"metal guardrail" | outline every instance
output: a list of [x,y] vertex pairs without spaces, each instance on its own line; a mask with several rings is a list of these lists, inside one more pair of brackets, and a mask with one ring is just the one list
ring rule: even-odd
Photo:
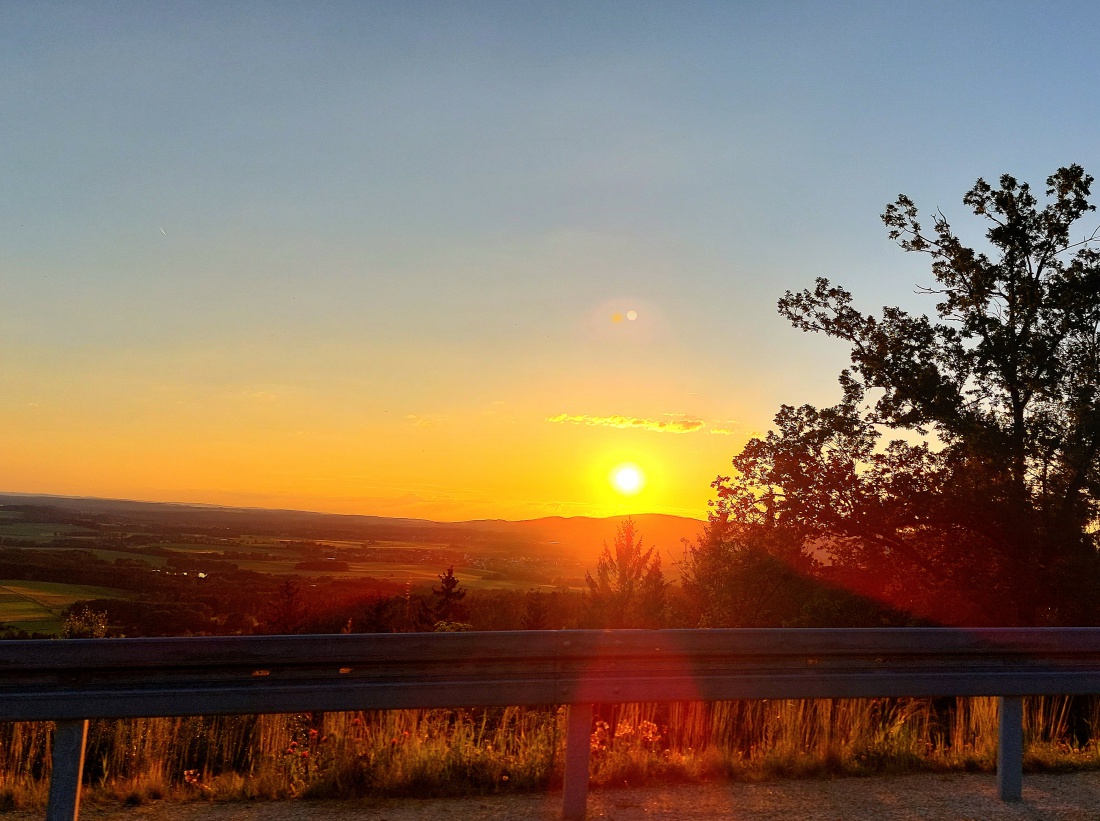
[[998,768],[999,795],[1006,801],[1020,798],[1022,783],[1022,696],[1100,694],[1100,628],[1002,629],[920,629],[826,629],[562,631],[180,638],[0,642],[0,720],[57,720],[48,819],[72,821],[78,816],[81,773],[88,718],[106,718],[447,707],[472,707],[569,704],[563,818],[584,818],[593,703],[752,699],[944,696],[999,696],[1001,705]]

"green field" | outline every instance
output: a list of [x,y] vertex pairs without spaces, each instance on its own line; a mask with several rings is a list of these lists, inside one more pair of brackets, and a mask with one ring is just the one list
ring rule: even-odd
[[154,567],[164,566],[168,561],[165,557],[134,552],[121,551],[89,547],[80,549],[86,549],[98,557],[107,561],[113,561],[116,559],[126,559],[143,561]]
[[[353,552],[364,549],[371,551],[369,560],[350,560],[348,571],[299,570],[295,567],[312,552],[303,549],[300,542],[254,536],[241,536],[226,540],[166,540],[150,545],[150,550],[170,550],[181,558],[187,557],[196,569],[213,571],[222,560],[232,562],[242,570],[275,575],[297,575],[307,578],[329,576],[345,579],[374,579],[391,583],[419,586],[436,583],[457,551],[471,552],[480,557],[471,567],[456,561],[456,575],[465,587],[473,589],[551,589],[550,579],[579,579],[580,569],[570,562],[523,564],[514,570],[507,559],[515,552],[513,547],[496,543],[462,547],[440,541],[318,539],[309,541],[330,550]],[[30,523],[9,520],[18,514],[0,510],[0,536],[43,544],[68,536],[96,535],[94,531],[63,523]],[[98,558],[111,562],[119,559],[142,560],[155,567],[164,568],[172,558],[134,550],[115,550],[90,540],[86,549]],[[49,613],[17,611],[12,603],[0,603],[0,622],[49,621],[52,617]],[[211,567],[203,568],[204,559],[211,559]],[[267,554],[268,558],[258,558],[255,554]],[[338,553],[342,561],[349,560]]]
[[95,531],[73,525],[57,523],[38,523],[15,522],[11,523],[0,524],[0,537],[7,537],[27,541],[33,541],[46,543],[62,537],[85,535],[93,535]]
[[[421,564],[417,565],[376,562],[351,563],[350,573],[333,574],[341,577],[364,576],[399,582],[410,581],[414,584],[421,584],[425,582],[437,583],[439,574],[444,570]],[[455,575],[465,587],[480,589],[520,589],[545,588],[550,589],[551,585],[528,580],[501,578],[499,572],[467,567],[456,567]],[[558,575],[576,575],[576,570],[554,569],[562,571]]]
[[[298,559],[290,560],[276,561],[243,560],[234,562],[243,570],[279,575],[292,574],[313,578],[325,576],[343,579],[368,578],[400,584],[410,583],[414,586],[438,583],[439,574],[447,568],[425,564],[374,562],[350,562],[348,571],[335,572],[320,570],[312,571],[295,570]],[[552,585],[526,579],[510,579],[496,572],[467,567],[456,567],[455,574],[464,587],[475,589],[552,589]],[[560,577],[577,577],[576,568],[561,568]]]
[[67,606],[77,601],[101,598],[127,599],[133,596],[127,591],[104,587],[19,580],[0,580],[0,623],[31,632],[59,633],[61,628],[61,612]]
[[219,544],[161,542],[155,546],[182,553],[209,554],[218,554],[218,559],[222,553],[269,553],[275,555],[284,555],[289,558],[294,557],[296,561],[300,560],[300,550],[286,547],[280,544]]

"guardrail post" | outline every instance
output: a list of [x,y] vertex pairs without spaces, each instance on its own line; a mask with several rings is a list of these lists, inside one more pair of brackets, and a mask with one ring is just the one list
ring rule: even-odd
[[88,724],[87,720],[56,721],[52,754],[52,770],[46,816],[46,821],[75,821],[78,817],[83,765]]
[[1019,801],[1022,795],[1023,745],[1023,722],[1022,697],[999,697],[999,726],[997,772],[999,798],[1004,801]]
[[566,821],[583,821],[586,815],[590,752],[593,712],[593,704],[570,704],[568,708],[566,746],[564,769],[563,803],[562,818]]

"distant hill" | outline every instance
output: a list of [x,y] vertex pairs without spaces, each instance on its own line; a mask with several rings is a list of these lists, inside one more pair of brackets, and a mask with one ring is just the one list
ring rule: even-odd
[[[449,523],[430,520],[284,510],[7,493],[0,493],[0,505],[41,508],[43,516],[82,517],[104,528],[143,528],[223,536],[255,535],[289,539],[330,540],[359,540],[382,539],[493,543],[569,557],[587,563],[593,562],[605,542],[611,544],[622,517],[548,517],[523,521],[481,520]],[[632,517],[646,545],[659,547],[666,565],[682,556],[682,539],[694,540],[702,529],[703,521],[664,514],[640,514]]]
[[[618,526],[625,517],[560,517],[556,516],[522,521],[490,520],[476,520],[459,524],[478,532],[505,534],[527,545],[536,545],[550,549],[556,547],[581,559],[588,559],[598,553],[604,543],[612,544]],[[683,553],[682,540],[694,541],[700,533],[704,523],[700,520],[663,514],[638,514],[631,517],[643,539],[643,546],[658,546],[667,564],[669,558],[679,560]]]

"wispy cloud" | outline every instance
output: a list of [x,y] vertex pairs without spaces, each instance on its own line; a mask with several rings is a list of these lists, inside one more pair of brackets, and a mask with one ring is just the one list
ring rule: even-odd
[[572,415],[562,413],[548,418],[548,422],[610,427],[622,429],[636,429],[672,433],[692,433],[703,429],[707,426],[703,420],[686,418],[668,420],[648,419],[618,415],[608,416]]
[[433,427],[443,419],[442,415],[429,413],[430,414],[409,414],[405,416],[406,421],[413,426],[421,428]]
[[727,419],[725,420],[715,420],[709,423],[708,429],[708,433],[716,435],[735,435],[736,429],[741,427],[741,423],[737,420],[733,419]]

